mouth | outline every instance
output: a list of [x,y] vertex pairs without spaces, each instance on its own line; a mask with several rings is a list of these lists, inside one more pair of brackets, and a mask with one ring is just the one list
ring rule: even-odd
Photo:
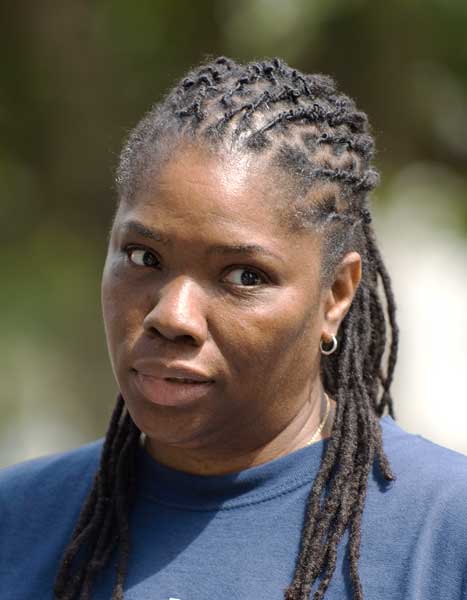
[[214,381],[208,380],[200,380],[181,377],[168,377],[162,378],[151,376],[135,370],[133,370],[133,381],[136,388],[141,395],[151,403],[161,406],[184,406],[203,401],[211,392]]
[[163,379],[166,381],[181,384],[199,384],[212,383],[208,380],[204,381],[200,381],[191,379],[184,378],[180,378],[168,377]]

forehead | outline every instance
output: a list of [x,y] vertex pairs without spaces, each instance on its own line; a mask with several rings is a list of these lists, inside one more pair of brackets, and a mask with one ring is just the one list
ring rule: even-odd
[[174,155],[161,166],[148,173],[140,198],[150,203],[154,199],[159,205],[164,204],[165,208],[183,209],[190,214],[202,212],[206,216],[229,218],[235,220],[247,215],[260,217],[264,223],[277,221],[275,206],[269,197],[270,176],[263,160],[254,160],[253,157],[236,152],[229,153],[225,151],[215,153],[199,146],[185,146],[176,151]]
[[202,235],[238,238],[238,242],[267,240],[269,244],[294,245],[312,237],[309,232],[305,234],[292,233],[285,223],[286,201],[280,174],[269,168],[267,161],[256,156],[224,151],[215,153],[197,146],[185,146],[174,153],[172,157],[147,172],[142,185],[129,205],[124,203],[119,211],[121,219],[128,218],[128,213],[140,220],[162,227],[169,232],[193,239]]

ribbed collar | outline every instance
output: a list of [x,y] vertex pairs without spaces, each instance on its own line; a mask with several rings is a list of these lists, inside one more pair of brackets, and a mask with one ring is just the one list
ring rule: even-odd
[[[195,475],[176,470],[160,464],[141,446],[138,452],[138,486],[140,494],[159,503],[182,509],[201,511],[218,510],[227,510],[265,501],[291,491],[312,481],[316,476],[323,456],[329,443],[329,439],[322,440],[264,464],[233,473],[217,476],[207,476]],[[382,425],[389,420],[394,421],[388,416],[381,419]]]

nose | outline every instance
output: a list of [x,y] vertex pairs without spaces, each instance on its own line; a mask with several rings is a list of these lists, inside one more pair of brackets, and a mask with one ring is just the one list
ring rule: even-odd
[[150,335],[161,335],[170,341],[184,340],[199,347],[207,339],[207,325],[204,308],[205,304],[203,291],[197,283],[185,277],[177,277],[165,285],[159,291],[156,303],[152,310],[147,314],[143,322],[143,329]]

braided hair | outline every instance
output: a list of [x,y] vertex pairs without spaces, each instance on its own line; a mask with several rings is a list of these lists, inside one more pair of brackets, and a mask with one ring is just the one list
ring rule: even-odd
[[[310,492],[293,579],[284,593],[284,600],[307,600],[316,582],[313,600],[323,599],[335,570],[338,543],[349,529],[348,556],[354,599],[363,600],[364,596],[358,570],[362,518],[369,472],[375,460],[386,481],[395,479],[382,445],[380,418],[386,409],[394,418],[390,389],[396,361],[398,334],[391,283],[375,239],[367,195],[378,184],[378,173],[370,164],[375,150],[366,114],[357,110],[353,100],[339,92],[330,76],[304,74],[277,59],[241,65],[223,56],[193,69],[134,127],[121,154],[117,171],[118,201],[130,202],[152,166],[163,160],[171,144],[192,140],[209,148],[235,148],[244,153],[262,154],[272,168],[285,175],[293,194],[283,218],[294,228],[316,227],[324,231],[322,278],[327,282],[343,253],[354,248],[362,257],[362,278],[350,308],[339,329],[337,351],[321,360],[321,376],[325,390],[336,400],[336,412],[329,443]],[[130,550],[129,514],[135,494],[136,453],[141,433],[126,410],[123,395],[119,394],[102,450],[100,466],[62,559],[54,586],[55,600],[90,599],[95,575],[108,564],[114,551],[118,556],[112,600],[122,600]],[[313,190],[313,202],[306,195]]]

